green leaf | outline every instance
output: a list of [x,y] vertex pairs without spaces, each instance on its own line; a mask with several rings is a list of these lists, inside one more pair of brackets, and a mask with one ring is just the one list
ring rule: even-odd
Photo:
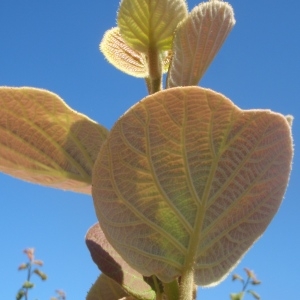
[[237,294],[235,293],[230,294],[230,299],[233,300],[242,300],[244,297],[244,292],[241,292]]
[[247,292],[252,295],[254,299],[258,300],[262,299],[261,298],[256,292],[252,290],[248,290]]
[[212,0],[208,2],[202,3],[195,7],[189,15],[177,28],[175,34],[173,48],[174,56],[171,64],[167,82],[168,87],[184,86],[197,85],[199,81],[216,55],[235,23],[233,8],[226,2],[216,0]]
[[0,171],[18,178],[35,183],[77,192],[90,193],[91,177],[92,169],[99,150],[109,131],[87,117],[73,110],[68,106],[55,94],[45,90],[25,87],[21,88],[0,87]]
[[197,87],[179,87],[159,92],[145,98],[132,107],[117,121],[101,149],[93,170],[93,186],[92,191],[96,213],[102,229],[110,243],[131,266],[145,276],[155,275],[163,282],[170,282],[175,278],[194,270],[194,278],[197,285],[207,286],[216,284],[225,278],[255,241],[262,235],[280,206],[288,181],[291,165],[293,151],[290,125],[283,115],[266,110],[241,110],[223,95],[210,90]]
[[22,290],[21,290],[17,293],[16,298],[16,300],[21,300],[26,294],[26,292]]
[[98,223],[97,223],[88,230],[86,237],[86,243],[88,247],[91,254],[93,260],[102,272],[108,276],[120,285],[128,294],[133,296],[138,299],[145,300],[151,300],[155,299],[156,294],[154,290],[144,280],[143,276],[130,267],[122,258],[113,248],[109,243],[106,238]]
[[100,49],[108,61],[115,66],[115,67],[123,72],[136,77],[140,77],[144,78],[148,76],[148,69],[146,60],[145,55],[139,52],[134,50],[127,45],[124,41],[120,34],[119,28],[117,27],[111,29],[106,32],[100,44]]
[[117,300],[127,296],[127,295],[123,289],[113,280],[104,274],[101,274],[88,293],[86,300]]
[[34,269],[33,273],[34,273],[40,277],[43,281],[47,279],[47,275],[43,272],[38,269]]
[[171,50],[172,44],[173,34],[178,23],[186,17],[188,12],[186,2],[183,0],[121,0],[118,16],[118,27],[123,38],[130,47],[140,52],[147,54],[150,48],[160,50],[158,51]]
[[29,289],[33,288],[34,286],[35,285],[31,282],[27,281],[22,285],[22,288]]

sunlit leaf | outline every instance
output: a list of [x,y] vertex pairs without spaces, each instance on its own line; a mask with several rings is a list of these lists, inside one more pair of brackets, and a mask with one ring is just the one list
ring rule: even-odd
[[101,149],[93,171],[93,185],[92,192],[97,215],[101,226],[109,242],[133,268],[145,276],[155,275],[163,282],[170,282],[176,277],[190,270],[192,261],[196,285],[206,286],[215,284],[224,278],[265,230],[280,206],[287,184],[291,167],[292,152],[291,128],[286,118],[280,114],[265,110],[241,110],[228,99],[219,93],[197,87],[183,87],[170,89],[150,95],[132,107],[117,121]]
[[143,276],[129,266],[122,258],[113,248],[109,243],[106,238],[98,223],[89,229],[86,238],[86,243],[89,249],[94,262],[95,262],[101,271],[123,287],[123,288],[128,294],[133,296],[139,299],[150,300],[155,299],[155,291],[144,281]]
[[72,191],[90,193],[91,174],[94,163],[100,148],[108,133],[106,129],[85,116],[73,110],[64,103],[62,99],[53,93],[41,89],[0,87],[0,171],[27,181]]
[[113,280],[104,274],[101,274],[93,285],[88,294],[86,298],[86,300],[117,300],[127,296],[126,292]]
[[217,0],[211,0],[211,1],[200,4],[192,10],[187,19],[180,23],[175,34],[173,47],[174,55],[171,65],[167,83],[169,87],[182,86],[197,85],[203,75],[222,45],[235,23],[234,14],[232,7],[228,3]]
[[150,0],[122,0],[118,14],[118,26],[120,29],[120,33],[128,45],[134,49],[143,53],[148,53],[150,48],[155,48],[160,51],[165,50],[170,50],[172,46],[173,33],[178,23],[186,17],[188,12],[185,0]]
[[[144,54],[140,52],[134,50],[127,45],[124,41],[120,34],[118,27],[110,29],[106,32],[100,44],[100,49],[108,61],[118,69],[127,74],[137,77],[145,78],[149,75],[147,62]],[[170,63],[172,52],[170,51],[163,51],[161,55],[162,64],[164,73],[168,71]]]
[[109,30],[106,32],[100,44],[100,49],[105,56],[108,61],[112,64],[118,69],[130,75],[137,77],[148,77],[148,70],[147,63],[145,59],[145,55],[139,52],[134,50],[127,45],[124,41],[120,34],[118,27]]

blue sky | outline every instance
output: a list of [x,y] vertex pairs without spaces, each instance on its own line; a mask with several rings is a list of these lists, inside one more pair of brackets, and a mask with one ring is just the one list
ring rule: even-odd
[[[299,254],[300,241],[299,170],[300,164],[297,153],[300,136],[299,128],[300,108],[299,104],[300,42],[299,2],[295,0],[285,1],[274,0],[256,1],[231,0],[237,23],[224,45],[199,85],[222,92],[243,109],[258,108],[268,108],[281,113],[294,115],[293,133],[296,152],[289,186],[279,211],[263,236],[246,255],[235,271],[242,274],[243,267],[252,268],[264,283],[255,290],[265,299],[300,299],[299,280],[300,259]],[[119,0],[104,1],[63,0],[41,1],[4,1],[0,2],[0,86],[30,86],[48,89],[60,95],[72,108],[85,114],[108,128],[132,105],[147,94],[143,80],[125,75],[107,63],[98,49],[98,45],[105,31],[115,25]],[[96,220],[91,197],[34,185],[0,174],[0,224],[1,252],[0,293],[1,299],[14,299],[17,290],[25,279],[25,273],[17,272],[18,265],[26,259],[22,251],[25,247],[36,247],[36,257],[45,261],[43,269],[48,275],[48,281],[41,282],[36,278],[37,287],[32,292],[30,299],[49,299],[59,287],[66,291],[68,300],[84,299],[87,292],[99,273],[92,261],[84,242],[84,237],[87,230]],[[239,292],[240,286],[228,279],[215,288],[199,290],[198,298],[203,300],[220,299],[229,299],[229,292]],[[188,5],[191,10],[199,1],[189,0]]]

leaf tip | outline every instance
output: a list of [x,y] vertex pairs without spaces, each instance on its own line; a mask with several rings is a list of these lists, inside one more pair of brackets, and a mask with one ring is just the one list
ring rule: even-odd
[[285,117],[290,127],[292,127],[294,118],[292,115],[286,115]]

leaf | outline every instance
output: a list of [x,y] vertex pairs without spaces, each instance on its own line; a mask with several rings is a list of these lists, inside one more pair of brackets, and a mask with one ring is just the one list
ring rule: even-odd
[[106,238],[98,223],[90,228],[87,233],[86,238],[86,243],[88,247],[91,254],[93,260],[102,272],[108,276],[120,285],[128,294],[140,299],[150,300],[155,299],[155,291],[144,280],[143,276],[130,267],[122,258],[113,248],[109,243]]
[[43,272],[38,269],[34,269],[33,272],[34,273],[38,275],[43,281],[46,280],[47,280],[47,275]]
[[18,292],[16,296],[16,300],[21,300],[26,294],[26,292],[22,290],[18,291]]
[[21,88],[0,87],[0,171],[18,178],[35,183],[77,192],[90,193],[91,174],[94,163],[100,148],[107,136],[108,130],[81,114],[71,109],[55,94],[45,90],[25,87]]
[[124,41],[120,34],[118,27],[110,29],[106,32],[100,44],[100,49],[108,61],[112,64],[118,69],[130,75],[143,78],[148,76],[148,69],[147,64],[145,60],[145,55],[139,52],[134,50],[127,45]]
[[123,297],[125,297],[128,295],[122,289],[119,284],[118,284],[113,280],[104,274],[101,274],[88,293],[86,300],[117,300]]
[[252,295],[254,299],[259,300],[261,299],[259,295],[254,291],[252,290],[248,290],[247,292]]
[[140,52],[147,54],[150,48],[162,51],[171,49],[172,45],[173,34],[178,23],[184,19],[187,15],[187,6],[185,0],[150,0],[121,0],[118,16],[118,25],[122,37],[130,47]]
[[27,281],[26,280],[22,286],[22,288],[29,289],[33,288],[34,286],[35,285],[31,282]]
[[167,87],[184,86],[197,85],[199,81],[216,55],[235,23],[234,14],[232,7],[228,3],[216,0],[212,0],[208,2],[202,3],[195,7],[189,15],[177,28],[175,34],[173,46],[174,56],[171,64],[167,82]]
[[244,292],[241,292],[237,294],[235,293],[230,294],[230,299],[233,300],[242,300],[244,297]]
[[[127,74],[140,78],[145,78],[149,75],[147,62],[144,54],[134,50],[127,45],[121,36],[118,26],[107,31],[104,36],[100,44],[100,49],[108,61],[118,69]],[[172,55],[170,51],[166,51],[161,54],[163,69],[164,74],[168,71],[170,63],[170,59]]]
[[159,92],[145,98],[132,107],[117,121],[101,149],[93,170],[93,184],[92,193],[98,220],[109,242],[132,267],[145,276],[155,275],[163,282],[170,282],[176,277],[194,270],[195,284],[205,286],[213,285],[224,279],[245,253],[265,230],[280,206],[288,182],[293,151],[290,125],[283,115],[266,110],[241,110],[223,95],[210,90],[197,87],[179,87]]

